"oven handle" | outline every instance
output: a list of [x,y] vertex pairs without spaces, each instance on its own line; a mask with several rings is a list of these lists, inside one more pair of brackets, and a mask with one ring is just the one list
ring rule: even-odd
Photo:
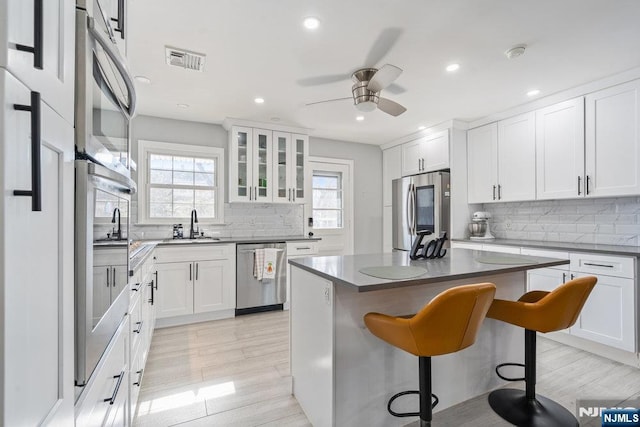
[[104,50],[118,70],[122,77],[129,93],[129,104],[125,109],[125,113],[130,120],[135,114],[137,99],[134,82],[125,64],[119,54],[116,50],[113,43],[104,39],[104,38],[96,28],[94,18],[88,18],[88,26],[89,32],[97,42]]

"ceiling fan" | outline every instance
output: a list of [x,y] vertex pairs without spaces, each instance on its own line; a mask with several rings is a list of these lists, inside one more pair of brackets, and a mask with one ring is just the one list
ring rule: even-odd
[[[402,73],[402,69],[390,64],[386,64],[379,68],[367,67],[358,69],[350,75],[346,74],[319,76],[298,80],[298,84],[302,86],[312,86],[346,80],[350,76],[353,82],[351,97],[333,99],[305,104],[308,106],[322,103],[347,100],[352,99],[357,109],[364,112],[372,111],[377,108],[384,112],[393,116],[397,116],[405,112],[406,108],[394,101],[380,96],[380,92],[386,88],[393,93],[401,93],[405,90],[393,83]],[[386,28],[380,35],[372,47],[366,59],[366,64],[376,64],[386,55],[396,42],[403,30],[397,28]]]

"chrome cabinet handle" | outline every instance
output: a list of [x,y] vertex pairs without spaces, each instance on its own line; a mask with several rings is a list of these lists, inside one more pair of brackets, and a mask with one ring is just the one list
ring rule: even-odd
[[418,161],[418,170],[421,171],[421,163],[419,158],[417,159]]
[[134,284],[131,290],[132,290],[132,292],[140,291],[139,290],[139,289],[141,285],[141,283],[138,283]]
[[498,200],[501,200],[501,186],[502,185],[498,184]]
[[571,274],[570,275],[570,279],[573,280],[574,280],[575,276],[573,273]]
[[[151,296],[149,300],[147,301],[152,305],[154,305],[154,280],[152,280],[149,285],[151,289]],[[156,288],[157,290],[157,286],[156,284]]]
[[140,334],[142,329],[142,326],[143,322],[141,321],[137,322],[136,321],[136,325],[138,325],[138,328],[133,330],[134,333],[136,333]]
[[296,189],[294,189],[296,188],[292,189],[293,198],[293,202],[296,202]]
[[496,200],[496,185],[493,185],[493,191],[492,196],[493,200]]
[[116,287],[116,271],[115,266],[112,271],[112,283],[113,281],[112,286],[115,287]]
[[18,111],[28,111],[31,115],[31,190],[13,190],[13,196],[27,196],[32,198],[32,211],[42,211],[41,167],[41,97],[39,92],[32,91],[30,105],[14,104],[13,108]]
[[309,247],[297,247],[296,250],[311,250],[311,248]]
[[193,264],[190,264],[189,266],[190,272],[190,276],[189,280],[192,281],[192,270]]
[[586,177],[586,189],[585,194],[588,195],[589,195],[590,191],[589,187],[590,181],[590,177],[588,174]]
[[43,68],[43,0],[34,0],[34,21],[33,26],[34,45],[30,46],[19,44],[15,45],[16,49],[20,51],[32,53],[34,55],[33,66],[34,68],[42,70]]
[[110,269],[111,268],[107,267],[107,288],[110,287]]
[[581,195],[581,176],[578,176],[578,193],[576,194]]
[[115,379],[117,378],[118,380],[115,387],[114,391],[111,397],[110,398],[106,398],[102,401],[107,402],[111,405],[113,405],[115,401],[125,373],[124,371],[120,371],[122,372],[120,374],[113,377]]
[[562,275],[562,282],[565,283],[566,281],[566,273],[563,272]]
[[198,280],[199,272],[199,263],[196,263],[195,266],[196,266],[195,269],[195,280]]

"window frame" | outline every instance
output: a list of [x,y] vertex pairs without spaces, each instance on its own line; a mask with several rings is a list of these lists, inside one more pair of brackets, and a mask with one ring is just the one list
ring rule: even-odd
[[190,217],[155,218],[151,218],[149,212],[150,184],[148,180],[149,174],[149,164],[148,157],[149,153],[153,154],[189,157],[200,157],[214,159],[216,163],[215,178],[216,186],[214,187],[216,192],[215,219],[198,217],[200,224],[224,224],[225,178],[225,148],[191,145],[177,143],[143,140],[138,140],[138,156],[137,160],[138,166],[137,175],[138,179],[137,216],[136,224],[147,225],[160,225],[180,223],[186,223],[190,221]]
[[[341,172],[317,170],[318,174],[311,173],[311,194],[310,192],[312,217],[314,217],[314,228],[320,230],[341,230],[345,228],[345,203],[343,195],[344,193],[344,182],[343,175]],[[341,208],[314,208],[314,190],[332,191],[340,194]],[[315,211],[340,211],[340,226],[336,227],[323,227],[319,228],[315,222]],[[317,188],[313,186],[313,178],[316,176],[332,177],[338,179],[338,188],[334,189],[328,188]]]

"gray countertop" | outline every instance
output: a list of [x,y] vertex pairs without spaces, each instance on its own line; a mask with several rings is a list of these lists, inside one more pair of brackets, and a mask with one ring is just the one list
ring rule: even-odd
[[481,241],[468,239],[452,239],[452,241],[486,244],[490,244],[543,249],[588,252],[615,255],[640,257],[640,247],[634,246],[610,245],[582,243],[564,242],[535,241],[529,240],[503,239],[497,239],[485,241]]
[[[450,249],[444,258],[429,260],[411,261],[407,252],[398,252],[379,254],[340,256],[329,256],[302,258],[289,260],[290,264],[327,279],[337,284],[349,287],[358,292],[372,291],[377,290],[434,283],[468,278],[475,279],[484,276],[521,271],[532,269],[568,264],[568,260],[508,254],[492,254],[490,261],[486,253],[464,249]],[[391,280],[378,278],[359,273],[361,268],[376,266],[404,266],[407,265],[424,267],[428,271],[420,277],[404,280]],[[502,264],[495,263],[503,259],[509,263]],[[481,262],[488,259],[491,263]]]

